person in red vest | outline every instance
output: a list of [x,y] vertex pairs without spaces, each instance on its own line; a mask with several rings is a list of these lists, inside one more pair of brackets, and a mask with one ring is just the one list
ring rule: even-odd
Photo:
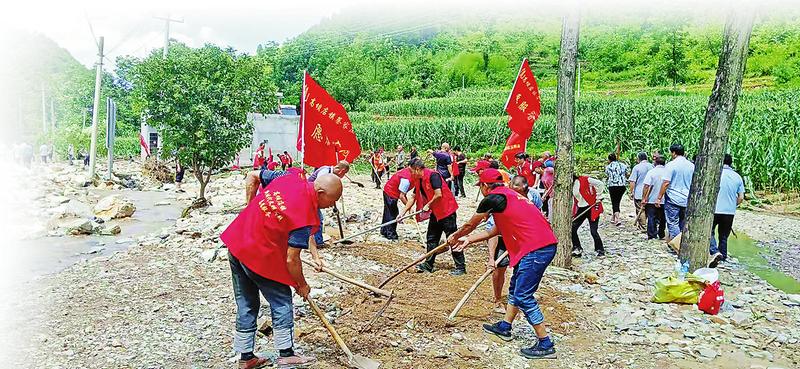
[[284,151],[283,154],[284,159],[286,168],[289,168],[293,166],[293,160],[291,155],[286,151]]
[[[511,340],[512,323],[520,310],[532,326],[538,339],[534,346],[520,350],[523,357],[534,359],[555,357],[555,349],[544,324],[544,317],[534,294],[537,290],[546,268],[554,258],[558,241],[549,224],[540,211],[527,197],[504,185],[502,175],[495,169],[486,169],[480,173],[479,180],[480,189],[484,197],[477,209],[476,214],[454,233],[448,237],[448,243],[454,251],[463,251],[468,245],[487,240],[498,235],[502,236],[509,255],[509,266],[514,269],[509,285],[508,302],[504,319],[496,323],[482,325],[485,331],[507,341]],[[496,225],[490,229],[470,234],[482,222],[491,215]]]
[[[382,223],[386,223],[398,218],[399,213],[398,200],[405,206],[408,202],[406,194],[411,188],[411,180],[412,176],[410,168],[404,168],[392,175],[383,187],[383,194],[384,206]],[[399,239],[396,229],[397,223],[392,224],[381,227],[380,234],[385,238],[389,240],[395,240]]]
[[[416,204],[416,209],[430,217],[427,230],[426,241],[428,252],[438,246],[443,233],[448,236],[457,230],[456,213],[458,206],[455,198],[440,173],[426,168],[422,159],[416,158],[410,162],[411,181],[415,191],[413,199],[407,202],[406,207],[398,217],[404,216],[412,206]],[[449,274],[457,276],[466,274],[466,269],[464,253],[455,251],[451,253],[455,264],[454,268]],[[433,272],[434,268],[436,255],[433,255],[417,266],[417,272]],[[418,215],[419,221],[423,218]]]
[[[270,365],[270,360],[254,356],[255,341],[260,303],[259,291],[270,305],[274,336],[274,345],[279,354],[277,361],[278,367],[291,367],[310,364],[315,358],[300,355],[293,351],[293,308],[291,286],[302,298],[307,298],[311,290],[304,277],[300,254],[302,250],[309,248],[309,237],[319,225],[318,209],[332,207],[342,194],[342,181],[332,173],[320,176],[312,183],[306,181],[304,174],[299,168],[291,168],[285,172],[262,170],[257,177],[248,175],[246,190],[248,205],[220,235],[220,239],[228,247],[234,294],[237,307],[236,330],[233,341],[233,349],[241,355],[238,364],[239,369],[252,369]],[[264,190],[258,191],[259,183]]]
[[265,144],[262,142],[257,149],[254,154],[253,161],[253,168],[254,170],[258,170],[262,169],[262,167],[266,165],[266,159],[264,153]]
[[605,252],[602,240],[598,232],[599,218],[603,211],[602,199],[597,196],[603,192],[604,185],[602,181],[586,176],[581,176],[573,175],[573,186],[572,190],[573,198],[573,220],[571,232],[571,236],[573,245],[572,257],[581,257],[583,251],[578,233],[578,230],[585,220],[589,221],[590,232],[594,242],[594,247],[598,256],[604,256]]
[[516,173],[525,177],[527,181],[530,186],[536,188],[536,175],[534,171],[533,163],[531,162],[529,154],[522,152],[515,155],[516,167]]

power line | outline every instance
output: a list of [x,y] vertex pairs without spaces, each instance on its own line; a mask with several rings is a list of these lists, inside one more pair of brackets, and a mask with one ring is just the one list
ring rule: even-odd
[[84,9],[84,15],[93,39],[95,44],[99,49],[100,46],[98,40],[93,30],[93,27],[89,18],[88,14]]

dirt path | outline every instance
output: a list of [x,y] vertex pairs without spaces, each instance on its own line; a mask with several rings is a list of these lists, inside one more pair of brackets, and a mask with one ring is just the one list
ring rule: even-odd
[[[746,367],[753,365],[796,367],[800,360],[794,348],[800,339],[800,309],[785,296],[735,265],[721,268],[722,281],[734,309],[715,322],[691,305],[655,304],[649,302],[655,280],[669,274],[674,259],[661,243],[645,241],[628,226],[619,229],[603,222],[601,228],[610,255],[599,259],[590,255],[577,261],[573,271],[549,268],[538,294],[560,358],[542,363],[522,359],[517,350],[533,343],[533,332],[523,320],[515,321],[513,342],[495,340],[482,332],[479,324],[501,318],[491,313],[491,288],[488,282],[478,290],[452,327],[445,324],[446,316],[483,269],[485,248],[471,248],[467,254],[468,276],[454,277],[447,273],[453,262],[446,253],[437,258],[438,271],[432,274],[403,274],[387,286],[397,297],[367,333],[358,333],[385,302],[354,288],[313,272],[307,272],[313,295],[355,352],[382,361],[385,368],[484,367],[515,368],[531,367],[580,368],[641,367],[645,368]],[[227,261],[209,261],[204,257],[219,244],[217,235],[236,216],[223,210],[241,205],[241,184],[238,177],[216,178],[209,192],[215,207],[197,213],[139,242],[129,251],[79,264],[48,280],[39,301],[48,311],[40,318],[47,323],[48,336],[38,336],[35,357],[47,358],[44,367],[129,368],[227,368],[235,366],[231,342],[235,313]],[[413,223],[399,226],[402,242],[383,242],[376,235],[352,246],[327,248],[322,252],[329,267],[373,284],[423,251]],[[340,368],[339,351],[304,303],[295,298],[297,349],[318,356],[320,368]],[[346,187],[346,211],[370,220],[346,225],[348,235],[376,223],[381,207],[379,190]],[[465,199],[460,199],[459,223],[474,210],[474,186]],[[259,338],[256,348],[272,356],[270,338]],[[588,232],[582,230],[582,239],[589,244]],[[622,211],[632,214],[631,206],[626,204]]]

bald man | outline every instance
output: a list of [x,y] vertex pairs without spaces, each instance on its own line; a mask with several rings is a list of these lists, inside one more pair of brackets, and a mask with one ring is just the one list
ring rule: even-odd
[[248,205],[219,237],[228,247],[235,300],[237,305],[236,331],[233,341],[234,350],[241,355],[237,366],[241,369],[256,369],[272,364],[269,359],[254,356],[257,321],[260,305],[259,291],[269,303],[274,331],[274,345],[279,354],[277,361],[278,367],[305,366],[315,361],[314,357],[300,355],[293,350],[293,308],[291,287],[305,299],[311,290],[304,277],[300,255],[301,251],[309,249],[309,238],[319,225],[318,210],[333,206],[342,194],[342,184],[340,178],[333,174],[322,174],[313,182],[308,182],[300,168],[291,168],[281,173],[263,170],[259,175],[263,191],[252,190],[252,176],[248,175],[247,187]]

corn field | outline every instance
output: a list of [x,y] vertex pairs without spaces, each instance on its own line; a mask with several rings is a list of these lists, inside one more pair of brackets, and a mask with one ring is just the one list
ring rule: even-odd
[[[425,149],[437,147],[444,142],[460,146],[468,152],[474,153],[491,146],[503,145],[509,132],[503,110],[507,92],[492,90],[459,91],[443,98],[394,101],[371,104],[365,112],[353,113],[351,117],[357,134],[364,148],[391,147],[401,144]],[[595,95],[584,95],[578,102],[575,129],[576,146],[599,154],[612,151],[619,141],[624,152],[633,153],[641,150],[649,152],[655,149],[665,152],[673,142],[686,145],[689,158],[697,151],[708,97],[701,95],[674,96],[610,97]],[[743,93],[740,98],[735,121],[730,132],[729,151],[734,157],[734,167],[756,189],[800,189],[800,110],[795,106],[800,99],[800,90]],[[555,144],[555,92],[546,90],[542,94],[542,115],[536,123],[530,142],[537,144]],[[598,154],[598,162],[605,159]]]

